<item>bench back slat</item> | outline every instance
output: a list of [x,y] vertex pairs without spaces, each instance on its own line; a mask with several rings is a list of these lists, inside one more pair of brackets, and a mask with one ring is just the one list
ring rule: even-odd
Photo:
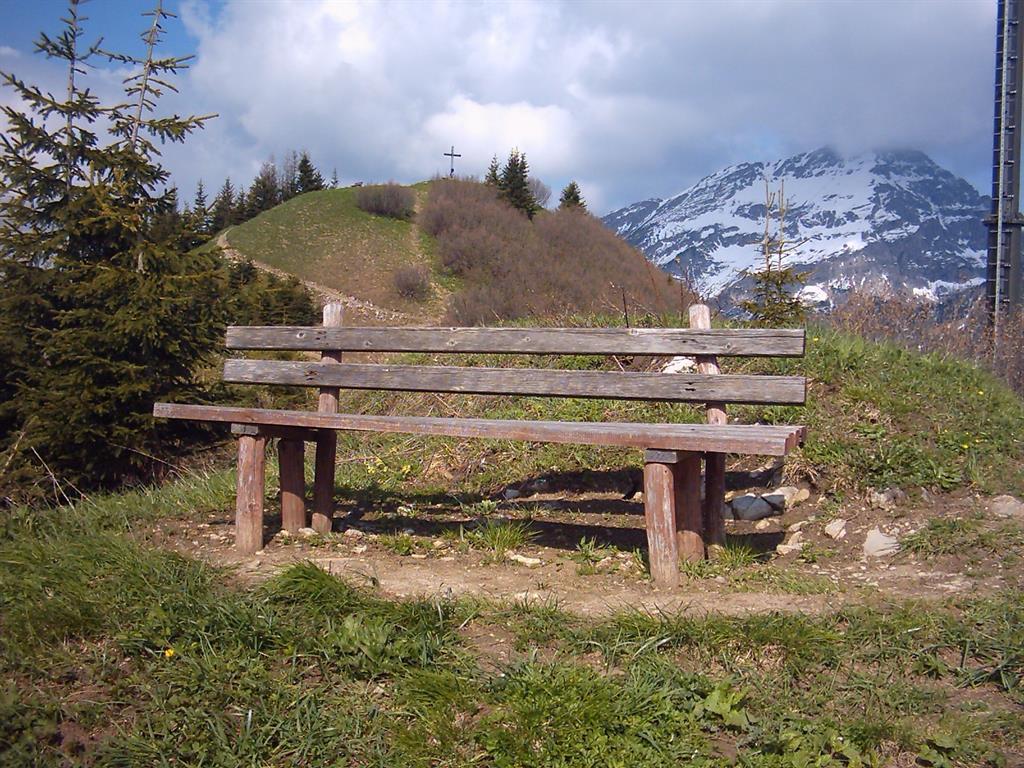
[[798,357],[804,355],[805,333],[802,329],[549,328],[506,328],[364,327],[232,326],[226,332],[227,349],[243,350],[490,353],[499,354],[693,355]]
[[755,404],[803,404],[805,400],[805,378],[793,376],[712,375],[701,374],[620,372],[442,366],[420,366],[341,363],[331,364],[266,360],[228,359],[224,366],[224,381],[230,383],[291,385],[318,387],[483,394],[595,398],[689,402],[708,401]]

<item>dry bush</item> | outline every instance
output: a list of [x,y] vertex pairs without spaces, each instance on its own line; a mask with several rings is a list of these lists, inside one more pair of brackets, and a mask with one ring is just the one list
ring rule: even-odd
[[402,297],[419,301],[428,298],[430,287],[429,272],[423,266],[410,266],[397,269],[393,275],[393,284],[397,293]]
[[403,220],[411,218],[414,212],[415,200],[415,194],[413,190],[391,182],[385,184],[360,187],[356,192],[356,206],[369,213]]
[[1024,393],[1024,311],[1004,318],[999,345],[993,346],[986,301],[982,298],[944,306],[940,314],[932,303],[905,295],[883,297],[856,292],[829,317],[830,324],[840,330],[876,341],[889,341],[914,350],[942,354],[974,362],[991,370],[1018,392]]
[[532,221],[496,197],[494,190],[482,184],[465,181],[438,180],[432,184],[428,201],[419,217],[420,226],[437,238],[439,257],[444,268],[463,278],[464,288],[451,299],[448,320],[462,324],[479,324],[523,317],[556,317],[581,312],[622,313],[624,299],[631,315],[658,315],[681,312],[690,297],[678,284],[583,210],[540,211]]

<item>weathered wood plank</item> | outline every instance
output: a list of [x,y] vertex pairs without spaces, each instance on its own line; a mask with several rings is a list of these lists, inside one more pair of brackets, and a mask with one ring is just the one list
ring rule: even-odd
[[[704,533],[707,544],[717,546],[725,546],[725,527],[722,513],[724,505],[726,463],[724,454],[707,453],[705,459],[705,495],[703,507]],[[689,309],[690,329],[706,330],[711,328],[710,308],[704,304],[694,304]],[[724,402],[708,402],[705,407],[707,424],[726,425],[728,421]],[[720,375],[720,370],[717,359],[714,355],[698,355],[696,359],[698,373],[709,375]]]
[[670,465],[673,474],[675,494],[674,508],[679,555],[683,560],[692,562],[704,559],[705,549],[703,516],[700,496],[701,474],[701,456],[698,452],[686,455],[681,461]]
[[[333,431],[323,431],[317,436],[315,457],[312,526],[318,533],[325,534],[331,532],[334,507],[334,485],[337,447],[337,434]],[[337,412],[339,391],[337,386],[322,386],[319,393],[318,412],[332,414]],[[342,326],[344,309],[342,304],[334,301],[323,306],[323,328],[336,328]],[[341,364],[342,353],[336,349],[322,351],[321,365],[328,369]]]
[[262,436],[240,435],[238,440],[236,507],[236,549],[248,555],[263,549],[263,522],[265,487],[265,452],[266,438]]
[[653,582],[660,587],[676,587],[680,582],[678,540],[676,534],[676,515],[673,465],[647,461],[643,467],[645,524],[648,543],[650,572]]
[[622,399],[685,402],[715,400],[725,402],[759,404],[803,404],[805,397],[805,378],[792,376],[718,375],[605,371],[573,371],[518,368],[503,368],[361,364],[331,364],[265,360],[230,359],[225,361],[223,379],[230,383],[266,384],[384,390]]
[[805,331],[796,329],[554,328],[512,328],[358,327],[336,328],[281,326],[234,326],[227,329],[226,346],[230,349],[295,350],[318,351],[326,350],[396,352],[441,352],[466,353],[642,355],[803,356]]
[[278,452],[281,500],[281,522],[283,530],[293,533],[306,526],[304,458],[304,445],[301,440],[283,439],[278,442]]
[[531,421],[400,416],[376,416],[356,414],[323,414],[314,412],[168,403],[157,403],[154,407],[155,417],[326,429],[435,435],[470,438],[510,439],[537,442],[592,444],[673,450],[784,456],[797,434],[802,434],[804,428],[800,426],[673,424]]

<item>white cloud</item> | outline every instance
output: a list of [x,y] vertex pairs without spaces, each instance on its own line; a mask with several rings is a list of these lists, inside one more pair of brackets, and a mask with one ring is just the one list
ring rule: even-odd
[[21,53],[17,50],[9,46],[4,45],[0,45],[0,58],[15,58],[20,57]]
[[227,175],[246,183],[265,157],[304,147],[328,174],[335,165],[343,179],[414,181],[448,169],[443,153],[453,143],[462,155],[457,171],[482,175],[493,153],[503,157],[514,145],[526,152],[533,170],[556,191],[575,176],[596,211],[653,195],[666,196],[732,161],[766,159],[827,144],[851,151],[883,145],[921,148],[978,183],[988,175],[995,18],[990,0],[905,0],[895,3],[718,0],[714,3],[582,0],[517,0],[473,4],[451,0],[404,2],[316,0],[228,0],[220,5],[184,0],[180,17],[197,43],[197,59],[168,106],[182,113],[219,112],[220,118],[184,148],[169,147],[166,160],[185,191],[201,176],[213,188]]

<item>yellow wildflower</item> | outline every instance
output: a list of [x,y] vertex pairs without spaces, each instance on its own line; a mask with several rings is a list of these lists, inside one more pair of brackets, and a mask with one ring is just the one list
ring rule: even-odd
[[173,648],[166,648],[163,653],[164,657],[169,659],[175,655],[175,652]]

